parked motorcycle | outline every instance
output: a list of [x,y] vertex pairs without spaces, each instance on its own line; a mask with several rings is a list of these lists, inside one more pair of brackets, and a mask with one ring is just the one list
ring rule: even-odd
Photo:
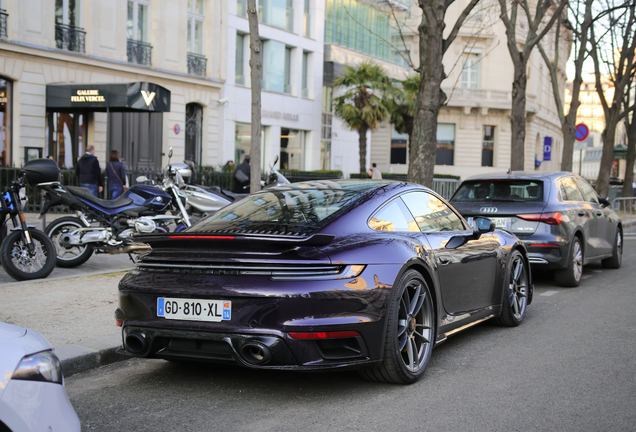
[[[171,223],[183,228],[191,225],[185,209],[185,197],[174,185],[176,175],[168,173],[161,187],[149,185],[135,185],[127,189],[121,196],[114,200],[104,200],[96,197],[86,188],[81,187],[63,186],[57,181],[38,185],[45,189],[46,202],[40,213],[44,214],[54,205],[64,205],[78,212],[76,217],[62,217],[50,223],[45,231],[57,248],[57,265],[61,267],[76,267],[87,261],[94,252],[112,254],[138,252],[149,249],[146,245],[134,244],[132,238],[133,234],[140,233],[146,234],[158,232],[167,232]],[[167,215],[168,210],[173,214]]]
[[[19,281],[43,278],[47,277],[55,267],[56,261],[55,247],[47,235],[33,227],[27,226],[22,209],[20,197],[20,191],[25,185],[25,179],[32,187],[42,181],[58,180],[59,176],[59,169],[53,160],[39,159],[26,162],[18,178],[13,181],[0,196],[1,207],[0,214],[1,225],[0,234],[2,241],[0,248],[0,258],[4,269],[11,277]],[[13,229],[7,234],[7,225],[9,219],[13,223]]]

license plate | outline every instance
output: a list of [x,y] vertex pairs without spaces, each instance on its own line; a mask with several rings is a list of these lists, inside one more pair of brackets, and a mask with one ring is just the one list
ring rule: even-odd
[[490,218],[495,224],[496,228],[510,228],[511,226],[511,218]]
[[157,316],[175,320],[186,320],[216,322],[226,321],[231,319],[231,301],[223,300],[182,299],[176,298],[157,298]]

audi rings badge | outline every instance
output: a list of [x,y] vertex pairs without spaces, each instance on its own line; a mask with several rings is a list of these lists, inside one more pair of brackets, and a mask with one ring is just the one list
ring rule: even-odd
[[480,210],[481,213],[489,213],[487,214],[497,213],[498,209],[495,207],[481,207]]

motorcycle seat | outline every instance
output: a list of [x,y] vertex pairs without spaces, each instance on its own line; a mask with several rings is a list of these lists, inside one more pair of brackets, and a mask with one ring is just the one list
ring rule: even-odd
[[121,196],[113,200],[104,200],[94,196],[88,188],[82,187],[67,186],[66,188],[74,195],[92,203],[107,209],[114,209],[126,206],[134,202],[131,199]]

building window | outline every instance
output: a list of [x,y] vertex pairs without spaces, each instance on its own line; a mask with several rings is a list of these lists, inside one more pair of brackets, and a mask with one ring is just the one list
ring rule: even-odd
[[77,52],[85,52],[85,32],[80,26],[80,0],[55,0],[55,28],[56,48]]
[[3,8],[3,4],[0,3],[0,38],[6,38],[8,35],[7,23],[8,15],[4,9]]
[[470,53],[471,54],[464,54],[463,59],[463,64],[462,77],[461,84],[462,88],[479,88],[479,66],[478,55]]
[[149,18],[149,0],[128,0],[127,17],[127,51],[128,61],[132,63],[151,66],[151,55],[152,47],[148,42]]
[[293,31],[293,0],[259,0],[258,5],[258,15],[260,21],[266,24],[281,28],[289,31]]
[[455,124],[448,124],[440,123],[439,122],[437,132],[436,165],[454,165],[454,154],[455,132]]
[[236,34],[236,47],[235,70],[235,84],[245,85],[244,64],[244,51],[245,35],[241,34]]
[[198,165],[201,165],[202,161],[202,127],[203,109],[201,105],[194,103],[186,104],[185,138],[185,159],[193,161]]
[[206,76],[206,65],[207,59],[203,56],[204,10],[203,0],[188,0],[187,37],[188,55],[187,53],[188,73],[201,76]]
[[53,158],[57,163],[60,168],[70,168],[74,167],[76,162],[83,153],[86,145],[85,141],[86,133],[85,129],[86,121],[84,114],[78,112],[70,113],[48,112],[48,127],[47,127],[49,146],[48,147],[48,156]]
[[281,128],[280,145],[280,168],[286,170],[304,170],[304,159],[305,131],[294,130],[285,128]]
[[320,169],[327,170],[331,170],[331,153],[332,131],[332,120],[333,116],[332,111],[333,88],[328,86],[323,86],[322,97],[322,113],[321,136],[320,159]]
[[481,166],[488,167],[493,167],[494,150],[495,128],[494,126],[484,126],[482,146]]
[[408,135],[398,133],[392,125],[391,130],[391,139],[390,162],[392,164],[406,164],[407,162]]
[[303,50],[302,61],[302,97],[310,97],[309,90],[309,76],[308,78],[309,70],[309,53],[304,51]]
[[12,148],[12,127],[11,123],[12,117],[12,81],[0,78],[0,162],[0,166],[10,166],[12,158],[11,152]]
[[303,24],[303,35],[306,37],[311,37],[311,15],[310,11],[311,5],[311,0],[304,0]]
[[[237,123],[235,125],[235,158],[234,160],[236,164],[241,163],[243,160],[245,155],[249,155],[251,152],[251,124]],[[261,130],[261,155],[265,155],[265,138],[267,127],[263,126]],[[261,168],[264,169],[265,165],[265,158],[261,158]]]
[[237,0],[237,9],[236,13],[239,17],[240,16],[246,17],[246,8],[247,0]]
[[268,40],[263,42],[263,47],[261,52],[263,64],[262,70],[263,90],[285,93],[291,93],[291,49],[282,42]]

